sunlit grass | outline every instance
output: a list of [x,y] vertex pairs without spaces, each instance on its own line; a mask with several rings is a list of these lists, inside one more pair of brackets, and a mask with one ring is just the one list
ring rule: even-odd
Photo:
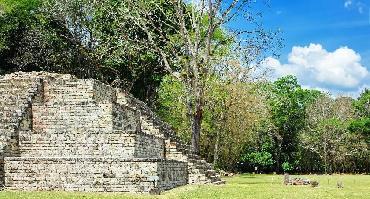
[[[103,193],[82,193],[60,192],[12,192],[8,191],[0,192],[0,198],[19,199],[19,198],[30,199],[46,199],[50,198],[69,199],[96,199],[101,198],[105,199],[148,198],[236,198],[252,198],[250,199],[267,198],[285,199],[296,198],[308,198],[312,199],[317,198],[323,199],[342,198],[357,198],[370,199],[370,175],[319,175],[299,176],[313,180],[317,180],[321,184],[316,189],[309,186],[286,186],[282,184],[283,175],[249,175],[245,174],[226,179],[228,184],[219,186],[211,185],[190,185],[181,187],[165,192],[158,196],[153,196],[142,194]],[[337,189],[337,183],[339,180],[344,184],[344,189]]]

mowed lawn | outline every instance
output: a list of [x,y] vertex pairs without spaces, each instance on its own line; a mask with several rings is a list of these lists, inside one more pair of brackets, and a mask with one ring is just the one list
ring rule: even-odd
[[[320,185],[316,189],[309,186],[286,186],[282,184],[283,175],[250,175],[244,174],[229,178],[225,178],[228,184],[215,186],[216,185],[188,185],[165,192],[158,196],[153,196],[142,194],[101,193],[81,193],[59,192],[14,192],[6,191],[0,192],[0,199],[6,198],[13,199],[17,199],[21,198],[28,199],[50,199],[54,198],[65,199],[96,199],[100,198],[107,199],[146,198],[162,198],[166,199],[179,198],[227,198],[244,198],[259,199],[274,198],[278,199],[307,198],[311,199],[318,198],[323,199],[344,198],[355,199],[353,198],[370,199],[370,175],[305,175],[299,176],[319,181]],[[344,188],[338,190],[337,185],[337,181],[342,181]]]

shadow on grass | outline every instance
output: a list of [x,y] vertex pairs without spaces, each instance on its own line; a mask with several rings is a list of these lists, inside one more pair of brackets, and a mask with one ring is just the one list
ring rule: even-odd
[[242,178],[256,178],[256,176],[252,174],[243,174],[238,177]]
[[[236,184],[243,185],[267,185],[267,184],[271,185],[273,183],[270,182],[262,181],[260,182],[239,182]],[[274,182],[273,184],[275,184]]]

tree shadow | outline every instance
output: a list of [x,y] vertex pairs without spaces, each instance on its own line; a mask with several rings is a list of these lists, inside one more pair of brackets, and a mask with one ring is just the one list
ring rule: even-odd
[[250,174],[243,174],[239,176],[242,178],[256,178],[256,175]]

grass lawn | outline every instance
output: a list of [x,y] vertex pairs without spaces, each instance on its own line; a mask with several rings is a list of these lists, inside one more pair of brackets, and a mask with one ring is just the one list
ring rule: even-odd
[[[67,199],[96,199],[100,198],[107,199],[146,198],[162,198],[166,199],[179,198],[241,198],[261,199],[270,198],[283,199],[300,198],[307,198],[311,199],[318,198],[325,198],[329,199],[338,198],[347,198],[352,199],[357,198],[366,199],[370,199],[370,175],[333,175],[331,176],[321,175],[299,176],[319,181],[320,184],[318,188],[313,188],[309,186],[286,186],[282,184],[283,175],[249,175],[245,174],[230,178],[226,178],[227,184],[218,186],[210,185],[201,185],[197,186],[191,185],[185,186],[162,193],[160,196],[154,196],[137,194],[105,193],[80,193],[58,192],[12,192],[6,191],[0,192],[0,199],[39,199],[37,198],[46,199],[52,198]],[[344,186],[343,190],[336,187],[337,181],[342,181]]]

